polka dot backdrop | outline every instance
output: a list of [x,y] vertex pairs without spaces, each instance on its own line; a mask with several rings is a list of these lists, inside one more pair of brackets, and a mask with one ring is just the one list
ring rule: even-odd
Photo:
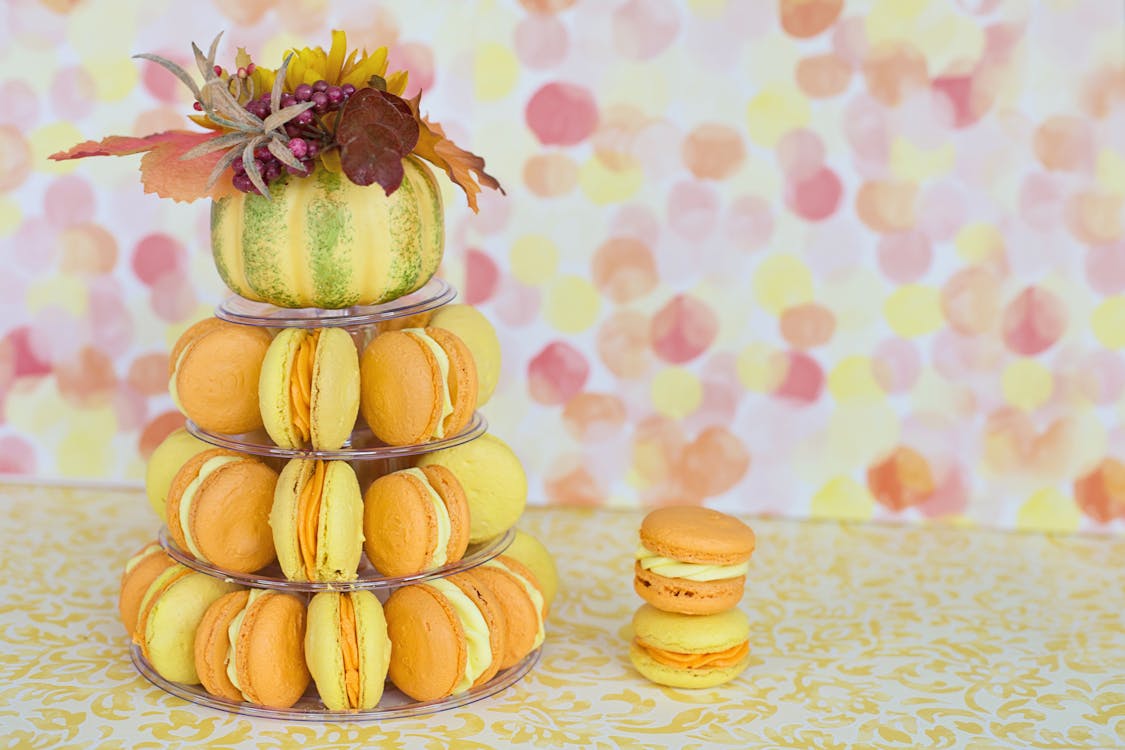
[[496,433],[518,446],[531,478],[534,503],[620,506],[703,503],[725,510],[765,514],[952,522],[1064,530],[1125,530],[1125,79],[1123,5],[1102,0],[1030,3],[999,0],[779,0],[515,0],[471,3],[107,0],[100,2],[9,0],[0,17],[0,310],[0,472],[51,477],[138,479],[152,447],[181,422],[165,391],[170,344],[225,294],[209,260],[206,204],[177,205],[144,194],[129,159],[52,163],[45,156],[84,138],[183,127],[191,102],[170,75],[129,55],[149,50],[186,63],[188,45],[226,29],[226,56],[242,45],[273,66],[292,44],[327,44],[331,28],[345,28],[355,44],[390,47],[391,67],[409,67],[411,86],[454,139],[484,156],[509,195],[483,194],[477,216],[448,188],[448,248],[443,273],[497,324],[506,356],[499,391],[486,411]]

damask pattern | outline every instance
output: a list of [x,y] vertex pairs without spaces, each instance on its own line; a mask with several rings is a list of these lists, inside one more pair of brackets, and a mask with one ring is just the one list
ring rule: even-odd
[[752,664],[738,680],[719,688],[686,691],[652,685],[633,671],[627,657],[628,623],[640,601],[631,590],[632,555],[640,513],[586,509],[532,509],[520,524],[549,544],[563,576],[540,663],[522,682],[500,696],[434,716],[373,724],[293,725],[217,713],[173,698],[146,682],[132,667],[116,609],[118,572],[131,552],[155,536],[156,522],[137,491],[9,485],[0,488],[5,548],[0,568],[0,748],[267,747],[289,742],[329,747],[491,748],[507,745],[602,748],[950,748],[1125,748],[1125,601],[1125,541],[1115,538],[999,533],[955,526],[927,528],[749,519],[759,537],[742,606],[752,621]]

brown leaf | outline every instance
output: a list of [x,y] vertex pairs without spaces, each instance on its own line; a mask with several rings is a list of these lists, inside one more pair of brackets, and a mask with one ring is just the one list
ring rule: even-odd
[[340,115],[336,135],[343,172],[354,183],[360,185],[380,184],[388,196],[398,189],[404,176],[402,161],[414,148],[419,139],[419,127],[408,104],[399,97],[377,89],[365,88],[357,91],[348,101]]
[[478,211],[476,195],[481,189],[481,185],[494,189],[506,194],[498,181],[484,170],[485,162],[483,158],[460,148],[446,137],[440,124],[432,123],[422,116],[419,109],[420,93],[407,102],[420,128],[420,136],[413,152],[420,157],[445,170],[450,179],[464,190],[468,204],[474,212]]

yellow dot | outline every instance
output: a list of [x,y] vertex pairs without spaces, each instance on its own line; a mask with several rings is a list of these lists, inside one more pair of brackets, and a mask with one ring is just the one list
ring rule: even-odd
[[57,389],[57,382],[55,378],[41,378],[34,386],[28,387],[28,381],[18,381],[12,392],[12,396],[7,400],[5,413],[8,425],[18,433],[37,436],[42,439],[47,440],[58,435],[60,426],[66,424],[71,409],[63,401]]
[[830,372],[827,379],[827,387],[834,398],[841,402],[857,401],[880,398],[884,395],[873,375],[871,359],[863,356],[852,356],[842,359]]
[[495,43],[485,43],[477,48],[474,61],[474,88],[477,100],[488,101],[500,99],[508,95],[513,89],[518,81],[520,68],[517,60],[508,47]]
[[1005,368],[1002,379],[1002,388],[1006,401],[1012,405],[1027,411],[1034,410],[1047,402],[1053,392],[1053,377],[1051,371],[1034,359],[1025,358],[1014,361]]
[[1120,195],[1125,195],[1125,157],[1111,149],[1105,148],[1098,153],[1096,164],[1096,172],[1098,181],[1107,191]]
[[747,389],[756,392],[771,392],[780,386],[787,373],[787,357],[782,353],[763,343],[754,343],[742,351],[737,358],[737,368],[740,380]]
[[811,301],[813,297],[813,283],[810,271],[801,260],[792,255],[778,254],[766,258],[758,267],[754,274],[752,285],[756,297],[760,305],[775,315],[779,315],[786,308]]
[[1093,311],[1091,323],[1094,333],[1098,340],[1107,348],[1118,349],[1125,347],[1125,297],[1118,296],[1106,300]]
[[33,283],[27,289],[25,300],[26,309],[33,314],[49,306],[59,307],[76,316],[84,316],[87,309],[87,287],[78,277],[63,275],[49,277]]
[[697,16],[710,19],[719,18],[726,12],[727,0],[689,0],[689,4],[693,13]]
[[955,240],[955,245],[959,256],[968,263],[981,264],[1001,258],[1005,250],[1004,239],[997,228],[990,224],[978,222],[965,225],[958,233]]
[[1075,501],[1055,487],[1038,490],[1022,504],[1017,512],[1017,528],[1028,530],[1047,531],[1069,533],[1079,530],[1081,515]]
[[545,283],[554,275],[558,261],[558,249],[552,240],[545,235],[530,234],[519,237],[510,248],[509,259],[511,270],[514,276],[525,284],[534,285]]
[[652,382],[651,395],[654,408],[661,414],[673,419],[680,419],[693,413],[702,401],[702,386],[698,378],[691,371],[677,367],[669,367],[658,372]]
[[938,330],[943,324],[940,294],[938,290],[920,285],[906,285],[899,288],[887,298],[884,308],[884,313],[891,328],[901,336],[909,338],[925,335]]
[[953,144],[948,143],[936,149],[924,149],[916,146],[908,140],[900,136],[895,139],[891,147],[890,166],[893,174],[902,179],[919,183],[943,175],[954,167],[955,151]]
[[0,236],[7,236],[11,234],[18,228],[22,221],[23,215],[19,204],[9,198],[5,197],[0,199]]
[[900,437],[900,417],[897,411],[884,400],[840,404],[831,414],[825,435],[826,443],[820,461],[828,463],[839,471],[846,471],[850,467],[870,465],[893,450]]
[[592,156],[581,167],[579,173],[579,182],[583,191],[593,203],[600,205],[624,202],[634,195],[643,185],[643,171],[635,164],[630,164],[623,169],[615,170],[610,168],[599,158]]
[[294,49],[300,49],[308,46],[308,40],[295,34],[287,32],[283,32],[270,38],[260,47],[258,52],[251,51],[256,63],[260,65],[264,64],[270,68],[279,68],[287,52]]
[[63,438],[58,445],[56,452],[59,470],[63,476],[74,477],[101,477],[109,474],[114,465],[111,455],[112,444],[110,438],[115,434],[117,427],[117,420],[112,408],[104,407],[90,410],[76,410],[72,413],[73,427]]
[[814,495],[811,502],[811,514],[815,517],[825,517],[852,520],[869,520],[874,515],[875,501],[869,490],[850,477],[838,477],[830,480],[819,490]]
[[791,130],[804,126],[809,122],[811,109],[808,100],[792,88],[767,88],[755,96],[748,105],[747,114],[749,135],[755,143],[768,148],[773,148],[781,137]]
[[32,132],[29,139],[32,152],[34,169],[52,173],[68,173],[75,168],[77,161],[52,161],[47,158],[50,154],[67,149],[84,140],[79,130],[71,123],[64,121],[59,121],[40,128]]
[[83,66],[89,73],[94,83],[98,100],[102,102],[120,101],[128,96],[138,84],[139,74],[135,59],[131,60],[126,57],[109,56],[88,59],[83,62]]
[[566,276],[561,278],[552,286],[547,294],[545,316],[550,324],[558,330],[565,333],[578,333],[591,327],[597,319],[601,301],[597,291],[591,283],[583,278],[575,276]]

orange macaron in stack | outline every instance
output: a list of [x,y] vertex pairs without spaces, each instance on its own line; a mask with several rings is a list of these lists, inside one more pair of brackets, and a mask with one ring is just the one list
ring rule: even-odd
[[651,512],[642,523],[634,567],[634,589],[647,603],[634,614],[630,659],[641,675],[658,684],[686,688],[711,687],[735,679],[749,664],[749,621],[737,607],[744,591],[749,562],[757,541],[751,528],[736,518],[708,508],[692,506],[670,506]]

